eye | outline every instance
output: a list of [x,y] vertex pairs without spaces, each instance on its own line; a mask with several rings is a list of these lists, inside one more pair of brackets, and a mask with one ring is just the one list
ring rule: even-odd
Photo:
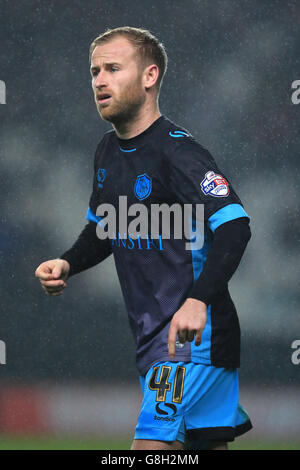
[[118,71],[118,68],[114,66],[112,66],[111,69],[112,72]]
[[92,77],[96,77],[98,75],[99,71],[96,69],[92,69],[91,71],[91,75]]

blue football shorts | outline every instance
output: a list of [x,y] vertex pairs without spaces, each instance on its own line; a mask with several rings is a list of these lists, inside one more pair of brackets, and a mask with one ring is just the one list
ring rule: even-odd
[[186,449],[211,440],[226,441],[232,441],[238,436],[250,430],[252,425],[247,413],[239,403],[239,392],[238,373],[237,369],[228,369],[188,362],[158,362],[152,366],[144,377],[140,377],[140,382],[143,394],[143,399],[137,425],[134,439],[141,439],[165,441],[171,442],[176,440],[185,443]]

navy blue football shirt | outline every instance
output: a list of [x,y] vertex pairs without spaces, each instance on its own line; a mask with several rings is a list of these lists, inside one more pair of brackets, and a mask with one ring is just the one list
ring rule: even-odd
[[[189,132],[162,115],[147,129],[136,137],[125,140],[118,138],[114,130],[107,132],[97,147],[94,163],[94,179],[87,217],[89,223],[79,238],[77,257],[84,257],[73,264],[75,247],[60,257],[70,261],[72,274],[99,263],[113,252],[116,267],[128,314],[129,320],[136,346],[136,361],[139,372],[144,375],[153,363],[170,359],[168,353],[168,335],[170,323],[174,314],[195,289],[204,266],[216,231],[224,224],[237,219],[248,218],[240,200],[226,176],[220,171],[210,153],[197,142]],[[101,219],[97,214],[98,207],[103,204],[112,204],[118,216],[120,196],[126,196],[128,207],[138,203],[146,206],[150,215],[152,204],[179,204],[183,207],[187,204],[204,204],[204,245],[200,248],[186,250],[186,238],[177,239],[171,234],[170,238],[132,237],[129,232],[125,238],[117,225],[109,239],[97,241],[96,228]],[[183,345],[177,342],[174,361],[189,361],[221,367],[238,367],[240,359],[240,328],[236,310],[226,282],[211,298],[207,311],[207,320],[200,346],[187,342]],[[92,231],[94,239],[92,246],[87,240],[86,234]],[[195,219],[190,222],[195,226]]]

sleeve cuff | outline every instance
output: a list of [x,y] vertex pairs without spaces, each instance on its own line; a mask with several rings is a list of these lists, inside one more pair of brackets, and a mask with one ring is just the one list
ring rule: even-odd
[[209,217],[208,221],[208,225],[211,231],[214,232],[221,225],[232,220],[243,217],[250,219],[249,215],[245,211],[241,204],[229,204],[219,210]]

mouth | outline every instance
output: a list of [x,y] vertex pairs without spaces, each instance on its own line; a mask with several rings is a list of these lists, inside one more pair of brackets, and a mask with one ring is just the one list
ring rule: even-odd
[[102,104],[106,103],[112,98],[111,95],[110,95],[106,93],[102,93],[98,95],[97,94],[97,99],[98,103]]

